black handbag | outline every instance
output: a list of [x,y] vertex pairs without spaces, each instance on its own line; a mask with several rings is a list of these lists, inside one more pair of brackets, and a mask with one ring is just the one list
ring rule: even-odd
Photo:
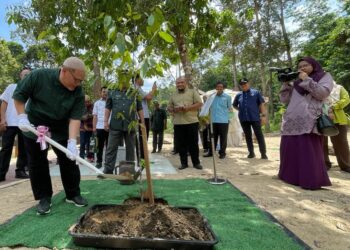
[[333,122],[329,117],[329,116],[323,113],[322,113],[320,117],[318,117],[317,122],[317,126],[319,133],[325,136],[335,136],[339,134],[339,130],[338,129]]

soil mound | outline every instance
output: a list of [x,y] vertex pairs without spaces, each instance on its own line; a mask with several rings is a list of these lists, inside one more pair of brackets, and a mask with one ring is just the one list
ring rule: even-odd
[[141,204],[134,204],[110,206],[99,209],[90,210],[84,217],[84,219],[76,229],[76,233],[87,234],[96,234],[109,235],[121,237],[130,237],[153,238],[171,239],[213,241],[213,236],[207,228],[205,220],[196,208],[180,208],[172,207],[162,204],[149,205],[141,202]]

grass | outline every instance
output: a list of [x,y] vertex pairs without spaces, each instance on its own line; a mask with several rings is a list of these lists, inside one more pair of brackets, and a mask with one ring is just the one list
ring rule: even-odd
[[[302,245],[297,242],[294,237],[290,237],[280,225],[272,220],[268,215],[253,204],[235,188],[231,184],[219,185],[212,185],[201,179],[187,179],[183,180],[154,180],[154,196],[168,200],[170,206],[192,206],[197,208],[208,220],[219,240],[214,249],[303,249]],[[8,247],[23,246],[33,248],[41,247],[77,249],[81,247],[73,245],[72,239],[68,234],[68,230],[88,208],[79,208],[64,202],[64,193],[62,192],[53,197],[52,213],[45,216],[37,216],[35,208],[31,208],[4,224],[0,226],[0,247]],[[88,199],[90,206],[97,204],[121,204],[125,198],[139,196],[140,185],[124,186],[113,180],[87,180],[81,182],[82,195]]]

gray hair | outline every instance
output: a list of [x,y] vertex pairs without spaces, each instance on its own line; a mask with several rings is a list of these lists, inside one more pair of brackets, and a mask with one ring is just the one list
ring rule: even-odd
[[85,72],[86,70],[85,64],[84,63],[80,58],[76,57],[68,57],[63,63],[63,67],[70,68],[76,70],[80,70]]

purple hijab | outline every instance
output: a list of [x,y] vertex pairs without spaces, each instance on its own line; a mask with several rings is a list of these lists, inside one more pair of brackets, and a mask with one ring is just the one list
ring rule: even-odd
[[[312,65],[313,69],[312,73],[308,76],[311,78],[316,82],[318,82],[326,73],[323,69],[322,67],[314,58],[310,57],[305,57],[298,60],[298,65],[301,61],[305,61]],[[298,92],[299,94],[304,95],[309,93],[308,91],[298,85],[303,81],[301,79],[297,79],[299,80],[294,81],[294,87]]]

